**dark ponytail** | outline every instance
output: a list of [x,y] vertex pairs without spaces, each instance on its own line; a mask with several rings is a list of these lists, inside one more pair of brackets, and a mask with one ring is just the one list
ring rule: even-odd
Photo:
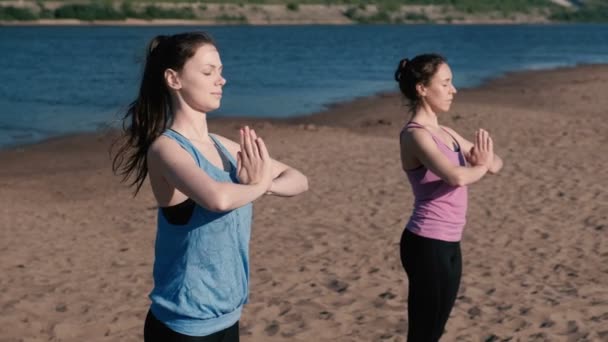
[[406,58],[401,60],[398,65],[394,75],[395,80],[398,82],[400,90],[403,95],[408,101],[408,105],[409,111],[413,114],[417,110],[421,103],[421,99],[416,88],[418,84],[428,85],[435,74],[441,65],[448,61],[443,56],[436,54],[423,54],[415,57],[411,60]]
[[168,36],[160,35],[151,40],[148,47],[146,60],[138,96],[129,106],[123,118],[123,133],[121,141],[116,143],[120,144],[113,160],[112,168],[114,173],[123,176],[123,182],[132,177],[134,178],[128,186],[135,186],[135,195],[138,193],[148,173],[147,162],[147,152],[153,141],[164,132],[173,120],[173,111],[170,93],[165,82],[164,72],[168,69],[181,70],[188,59],[192,57],[200,46],[209,44],[215,46],[215,42],[208,34],[201,32],[193,32]]

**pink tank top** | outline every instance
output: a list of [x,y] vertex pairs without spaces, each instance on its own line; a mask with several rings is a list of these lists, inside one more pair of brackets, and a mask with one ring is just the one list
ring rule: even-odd
[[[413,233],[424,237],[451,242],[461,241],[463,231],[466,221],[466,215],[468,198],[466,186],[456,187],[450,185],[424,166],[422,165],[418,168],[406,171],[410,183],[415,197],[414,209],[406,228]],[[441,140],[429,131],[440,151],[455,165],[466,166],[466,161],[459,147],[457,152],[451,149]],[[425,128],[411,121],[404,128]]]

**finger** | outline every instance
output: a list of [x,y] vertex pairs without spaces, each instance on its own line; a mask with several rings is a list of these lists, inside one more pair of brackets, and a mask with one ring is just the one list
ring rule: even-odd
[[[252,143],[252,149],[253,153],[256,158],[260,158],[260,154],[258,145],[256,144],[258,143]],[[253,128],[250,132],[251,140],[252,142],[256,142],[257,138],[258,138]]]
[[251,139],[250,130],[248,126],[245,126],[244,133],[245,143],[244,148],[245,146],[245,152],[246,156],[245,157],[250,159],[254,157],[252,147],[252,143]]
[[478,129],[475,134],[475,147],[476,145],[478,149],[481,145],[481,141],[480,132]]
[[249,156],[247,154],[247,145],[245,132],[245,128],[244,127],[240,129],[241,135],[241,162],[246,162],[244,161],[249,160]]
[[245,151],[245,140],[244,129],[242,128],[239,130],[240,134],[240,149],[241,151]]
[[493,141],[491,137],[489,135],[488,138],[488,150],[491,152],[493,152]]
[[265,144],[262,138],[260,137],[259,136],[256,140],[260,153],[260,155],[261,159],[265,161],[269,161],[270,159],[269,153]]
[[237,154],[237,174],[240,173],[240,172],[242,168],[242,160],[241,151],[238,151]]
[[490,136],[488,132],[484,130],[485,141],[486,147],[486,151],[490,151],[490,140],[491,140]]
[[487,132],[483,129],[480,130],[482,149],[483,151],[487,151]]

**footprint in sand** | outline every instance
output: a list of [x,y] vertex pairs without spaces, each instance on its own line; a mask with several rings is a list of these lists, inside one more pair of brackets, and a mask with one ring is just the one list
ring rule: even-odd
[[467,311],[468,314],[470,319],[474,319],[481,316],[481,311],[476,305],[468,310]]
[[333,280],[331,280],[327,286],[330,289],[336,292],[341,293],[345,292],[349,286],[349,284],[345,282],[335,279]]
[[277,321],[273,320],[271,323],[266,326],[264,330],[267,335],[269,336],[273,336],[277,334],[280,329],[279,323]]

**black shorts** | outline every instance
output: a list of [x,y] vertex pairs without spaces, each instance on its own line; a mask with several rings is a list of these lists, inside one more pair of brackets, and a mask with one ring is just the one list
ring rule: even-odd
[[174,331],[161,322],[149,311],[146,318],[144,328],[144,342],[239,342],[239,323],[238,321],[232,326],[217,332],[210,335],[198,337],[181,334]]

